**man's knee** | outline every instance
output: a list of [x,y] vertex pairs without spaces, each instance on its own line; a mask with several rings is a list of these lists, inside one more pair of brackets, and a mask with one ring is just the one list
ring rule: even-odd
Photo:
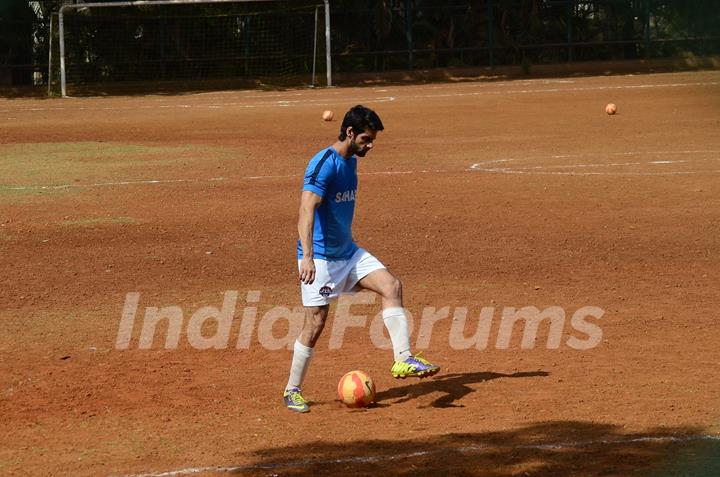
[[325,306],[307,307],[306,310],[306,319],[308,324],[315,328],[323,327],[327,318],[327,312],[329,307],[326,304]]
[[305,322],[300,337],[301,343],[312,348],[314,347],[324,327],[328,312],[329,306],[314,307],[306,307],[306,311]]
[[387,281],[383,288],[383,297],[387,299],[398,299],[402,298],[402,285],[401,281],[397,278],[393,276],[392,278]]

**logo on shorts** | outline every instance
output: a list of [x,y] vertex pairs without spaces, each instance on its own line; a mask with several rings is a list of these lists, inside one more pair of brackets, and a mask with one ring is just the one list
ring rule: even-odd
[[331,293],[332,291],[331,287],[327,286],[324,286],[320,288],[319,293],[322,296],[327,298]]

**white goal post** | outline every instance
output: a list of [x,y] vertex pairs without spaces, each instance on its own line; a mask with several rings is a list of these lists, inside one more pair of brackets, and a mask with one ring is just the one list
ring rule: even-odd
[[[67,90],[68,77],[67,79],[66,48],[65,13],[74,10],[97,8],[142,7],[151,7],[163,5],[202,5],[241,3],[269,3],[278,2],[278,0],[138,0],[134,1],[106,2],[97,2],[66,4],[59,9],[58,14],[59,58],[60,79],[61,93],[62,97],[68,97]],[[325,40],[326,86],[332,86],[330,19],[330,7],[329,0],[323,0],[324,8],[325,30],[324,34]],[[317,47],[317,34],[313,46],[313,59],[312,70],[314,87],[315,65],[315,59]],[[317,31],[317,8],[315,14],[315,28]]]

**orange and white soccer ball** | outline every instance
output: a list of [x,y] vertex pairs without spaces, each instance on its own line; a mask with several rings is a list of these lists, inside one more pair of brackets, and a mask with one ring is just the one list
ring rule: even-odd
[[374,402],[376,393],[374,382],[367,373],[359,370],[355,370],[347,373],[341,378],[338,384],[338,399],[347,406],[353,408],[366,407]]

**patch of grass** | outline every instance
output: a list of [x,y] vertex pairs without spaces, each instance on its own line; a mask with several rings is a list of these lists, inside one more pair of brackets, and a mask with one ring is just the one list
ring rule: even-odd
[[6,184],[0,184],[0,195],[24,195],[29,193],[36,194],[50,193],[54,190],[60,190],[58,189],[46,189],[41,187],[35,186],[25,186]]
[[[48,186],[70,184],[84,184],[136,177],[150,166],[166,166],[182,162],[200,160],[206,152],[203,148],[192,146],[160,146],[97,142],[78,142],[76,143],[40,143],[0,145],[0,175],[4,182],[0,188],[5,193],[14,186],[25,186],[41,185]],[[38,193],[32,189],[15,190],[15,193]]]
[[0,144],[0,203],[11,204],[58,194],[76,193],[87,190],[84,186],[128,180],[137,180],[175,177],[185,171],[189,163],[202,161],[206,163],[208,159],[234,159],[238,153],[226,148],[195,145],[167,146],[161,145],[143,145],[108,142],[76,142],[64,143]]
[[[44,188],[40,186],[23,186],[4,184],[0,184],[0,203],[14,203],[21,202],[30,198],[33,198],[45,196],[53,196],[61,194],[65,194],[72,190],[67,188]],[[76,188],[75,190],[80,190]]]

